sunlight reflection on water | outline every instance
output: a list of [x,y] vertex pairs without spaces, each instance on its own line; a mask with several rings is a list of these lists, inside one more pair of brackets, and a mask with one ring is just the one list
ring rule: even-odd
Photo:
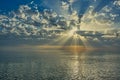
[[120,62],[120,55],[118,51],[118,53],[112,52],[90,52],[76,53],[64,51],[61,51],[59,50],[54,52],[48,51],[41,53],[30,53],[32,52],[26,53],[8,52],[4,52],[0,53],[0,80],[119,80],[120,78],[120,65],[119,60]]

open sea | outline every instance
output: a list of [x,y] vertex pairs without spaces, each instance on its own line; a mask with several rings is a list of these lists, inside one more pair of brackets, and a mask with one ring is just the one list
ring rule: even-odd
[[44,50],[40,52],[34,52],[30,51],[26,52],[23,51],[19,52],[12,51],[10,52],[4,51],[0,51],[0,80],[120,80],[120,52],[115,51],[117,52],[97,51],[92,51],[76,52],[72,52],[61,50]]

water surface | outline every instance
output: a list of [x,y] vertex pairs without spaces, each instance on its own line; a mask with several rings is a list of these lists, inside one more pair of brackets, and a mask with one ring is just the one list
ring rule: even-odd
[[21,51],[23,52],[13,52],[1,51],[0,54],[0,80],[120,80],[120,56],[119,52],[95,51],[89,52],[91,51],[79,52],[72,52],[60,50],[44,50],[46,51],[38,52],[30,52],[32,51],[27,52]]

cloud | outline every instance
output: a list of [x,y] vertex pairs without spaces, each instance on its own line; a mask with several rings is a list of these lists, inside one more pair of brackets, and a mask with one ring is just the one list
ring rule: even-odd
[[79,19],[77,11],[73,11],[73,12],[70,16],[70,20],[73,20],[78,21],[78,17]]
[[105,20],[106,14],[105,13],[101,13],[91,14],[93,13],[89,14],[86,13],[83,17],[82,20],[81,25],[81,29],[95,30],[100,31],[98,30],[110,29],[113,22],[108,19]]
[[27,11],[32,9],[27,5],[21,5],[19,8],[19,12],[21,13]]
[[113,4],[119,7],[120,7],[120,1],[114,1],[114,3]]
[[111,12],[112,8],[113,7],[105,6],[102,10],[102,11],[107,12]]
[[61,4],[62,9],[67,10],[69,9],[69,4],[66,2],[62,1]]
[[[50,9],[51,10],[47,9],[46,9],[42,12],[36,12],[36,10],[34,11],[35,10],[31,10],[31,8],[27,5],[23,5],[21,6],[20,7],[17,13],[12,11],[10,14],[11,15],[6,16],[8,15],[0,15],[0,26],[2,30],[0,32],[2,35],[9,35],[9,37],[14,35],[14,37],[19,37],[28,38],[28,37],[32,39],[33,38],[37,36],[39,37],[37,38],[42,38],[45,34],[47,35],[51,33],[47,32],[47,30],[43,30],[43,28],[47,28],[48,27],[52,29],[55,25],[57,29],[57,26],[59,26],[59,28],[64,26],[65,28],[66,24],[66,21],[61,21],[65,19],[64,17],[60,17],[56,12]],[[12,15],[14,16],[9,16]]]
[[[0,28],[2,32],[0,33],[7,35],[16,35],[30,37],[37,36],[41,37],[45,34],[48,35],[52,34],[46,30],[48,29],[51,30],[51,29],[56,30],[64,29],[62,30],[72,29],[74,27],[82,27],[79,29],[86,30],[95,30],[93,31],[99,30],[103,30],[112,28],[112,26],[116,26],[113,21],[118,15],[119,14],[112,13],[112,8],[108,6],[108,5],[103,8],[98,12],[94,13],[95,6],[93,5],[88,6],[87,10],[84,11],[87,11],[83,14],[81,15],[84,17],[79,18],[79,12],[80,11],[75,10],[72,5],[75,1],[73,0],[71,0],[67,1],[61,1],[61,5],[60,5],[62,9],[61,12],[62,13],[61,15],[56,12],[52,9],[44,9],[43,12],[39,12],[38,7],[39,6],[35,6],[35,9],[33,9],[28,5],[21,5],[18,11],[13,11],[9,14],[11,15],[0,15]],[[69,12],[69,8],[71,8],[71,13]],[[118,4],[118,2],[114,2],[114,4]],[[81,23],[79,23],[79,19],[81,20]],[[33,4],[33,2],[30,3]]]

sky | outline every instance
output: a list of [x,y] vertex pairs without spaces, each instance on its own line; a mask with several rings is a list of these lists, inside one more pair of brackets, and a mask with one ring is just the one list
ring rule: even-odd
[[[61,1],[63,1],[69,3],[71,2],[69,1],[73,1],[72,4],[73,8],[78,9],[76,10],[80,12],[78,13],[84,13],[87,9],[88,8],[91,6],[95,6],[94,10],[92,11],[97,12],[98,12],[103,8],[106,6],[114,7],[118,7],[118,9],[120,4],[119,0],[5,0],[1,0],[0,3],[0,8],[1,12],[5,12],[5,13],[13,10],[17,10],[21,4],[22,5],[28,4],[33,1],[35,1],[33,2],[39,6],[40,7],[44,7],[42,8],[46,7],[51,8],[57,11],[57,9],[60,10],[57,8],[60,8],[60,5]],[[120,11],[114,11],[119,13],[120,13]],[[111,5],[115,4],[114,5],[114,6]]]
[[101,31],[105,32],[111,30],[115,30],[119,32],[120,28],[120,0],[0,0],[0,39],[5,39],[9,37],[9,38],[16,39],[21,39],[23,38],[27,40],[27,39],[32,38],[46,38],[44,37],[50,38],[54,38],[54,35],[63,35],[61,34],[73,35],[75,31],[79,30],[82,31],[86,31],[85,35],[87,35],[86,33],[92,34],[88,31]]

